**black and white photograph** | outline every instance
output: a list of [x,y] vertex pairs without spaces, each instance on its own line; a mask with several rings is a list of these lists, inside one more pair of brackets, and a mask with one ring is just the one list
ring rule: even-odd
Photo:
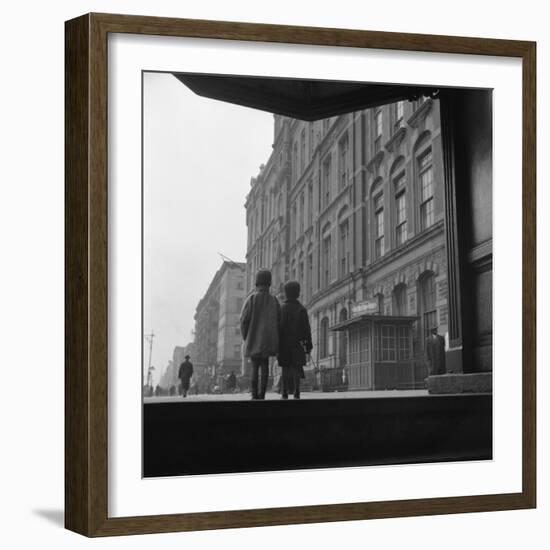
[[492,90],[361,82],[142,71],[142,283],[143,477],[444,462],[492,459],[492,230]]

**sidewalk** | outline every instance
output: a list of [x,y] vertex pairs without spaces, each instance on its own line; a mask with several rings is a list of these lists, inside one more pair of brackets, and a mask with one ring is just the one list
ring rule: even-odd
[[[428,395],[428,389],[421,389],[419,390],[402,390],[370,391],[366,390],[338,392],[304,392],[300,395],[302,400],[338,399],[371,398],[419,397]],[[189,395],[185,398],[178,396],[147,397],[143,400],[146,404],[151,403],[201,402],[216,401],[251,401],[251,397],[249,393],[237,393],[233,394],[209,394]],[[281,400],[281,396],[275,392],[268,392],[266,395],[266,400]],[[292,397],[289,397],[288,401],[293,401]]]

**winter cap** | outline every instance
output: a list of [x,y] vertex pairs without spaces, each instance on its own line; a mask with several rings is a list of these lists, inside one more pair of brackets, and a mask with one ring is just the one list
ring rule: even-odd
[[255,285],[258,286],[264,286],[268,287],[271,286],[272,278],[271,272],[270,271],[265,269],[262,269],[257,272],[256,276]]

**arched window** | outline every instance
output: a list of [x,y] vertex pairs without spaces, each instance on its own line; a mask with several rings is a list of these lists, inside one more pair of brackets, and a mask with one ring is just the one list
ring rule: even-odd
[[433,328],[437,328],[436,292],[435,285],[435,276],[433,272],[430,271],[423,274],[419,279],[419,313],[421,318],[422,334],[422,346]]
[[327,207],[330,201],[331,195],[331,155],[332,154],[328,153],[323,161],[322,168],[321,181],[322,185],[321,202],[321,210]]
[[435,220],[434,205],[433,163],[431,141],[431,135],[428,130],[419,137],[414,146],[415,164],[415,179],[417,183],[417,189],[419,200],[419,213],[420,231],[423,231],[432,226]]
[[298,237],[298,221],[297,208],[297,204],[298,203],[294,202],[292,208],[292,212],[291,223],[290,227],[292,238],[292,242],[296,241]]
[[[347,363],[347,331],[339,331],[339,366],[344,367]],[[341,310],[339,317],[339,322],[346,321],[348,316],[345,308]]]
[[392,131],[392,133],[396,133],[403,125],[404,109],[404,101],[399,101],[391,105]]
[[299,199],[299,210],[298,233],[298,237],[302,235],[304,231],[305,209],[305,195],[303,191],[301,192]]
[[306,295],[308,300],[312,299],[313,291],[313,279],[314,275],[313,266],[313,250],[311,244],[308,248],[307,257],[307,293]]
[[321,283],[320,288],[326,288],[330,284],[331,278],[331,269],[330,271],[331,263],[331,243],[330,224],[327,224],[324,228],[322,232],[321,255]]
[[313,211],[314,207],[313,200],[313,183],[311,179],[308,182],[307,188],[308,198],[307,200],[308,206],[307,205],[308,210],[308,221],[307,225],[308,227],[312,225],[313,221]]
[[393,291],[392,296],[392,311],[393,315],[398,315],[402,316],[407,314],[407,289],[406,284],[402,283],[396,286]]
[[328,343],[329,333],[328,329],[329,325],[329,321],[327,317],[324,317],[320,323],[320,349],[319,347],[320,358],[326,358],[329,352],[328,349],[329,348]]
[[373,153],[376,154],[382,149],[382,137],[383,133],[382,118],[382,108],[380,107],[374,111],[373,116],[373,149]]
[[305,128],[303,128],[301,133],[300,146],[300,166],[301,172],[303,172],[305,168],[306,158],[306,145]]
[[294,142],[293,146],[292,161],[292,179],[294,183],[297,180],[298,174],[298,147],[297,142]]
[[302,296],[304,292],[305,281],[304,262],[304,257],[303,252],[300,252],[298,263],[298,279],[297,279],[300,285],[301,291]]
[[341,190],[347,185],[349,176],[349,153],[348,155],[349,145],[348,134],[346,131],[343,136],[340,140],[338,144],[338,170],[339,174],[338,179],[338,189]]
[[384,254],[385,245],[384,240],[384,202],[383,191],[381,190],[374,196],[372,203],[374,232],[374,258],[377,259],[381,258]]
[[434,208],[433,185],[432,151],[429,147],[417,160],[420,197],[420,222],[421,230],[425,230],[434,224]]
[[401,246],[407,239],[407,193],[406,176],[404,168],[404,160],[402,156],[394,164],[391,171],[391,178],[393,186],[393,217],[395,229],[395,247]]
[[349,271],[349,224],[347,219],[339,224],[339,230],[339,274],[340,278],[346,277]]

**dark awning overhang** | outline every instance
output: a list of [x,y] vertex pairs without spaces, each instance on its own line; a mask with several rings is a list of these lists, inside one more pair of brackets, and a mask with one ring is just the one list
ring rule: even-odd
[[357,316],[341,322],[329,328],[330,331],[343,331],[355,326],[369,324],[374,322],[378,323],[401,324],[411,324],[414,322],[419,320],[419,316],[402,316],[388,315],[366,314],[365,315]]
[[268,77],[212,75],[185,73],[173,73],[175,77],[195,93],[201,96],[257,109],[301,120],[312,121],[402,100],[413,100],[423,95],[432,96],[438,91],[435,87],[342,81],[309,80]]

